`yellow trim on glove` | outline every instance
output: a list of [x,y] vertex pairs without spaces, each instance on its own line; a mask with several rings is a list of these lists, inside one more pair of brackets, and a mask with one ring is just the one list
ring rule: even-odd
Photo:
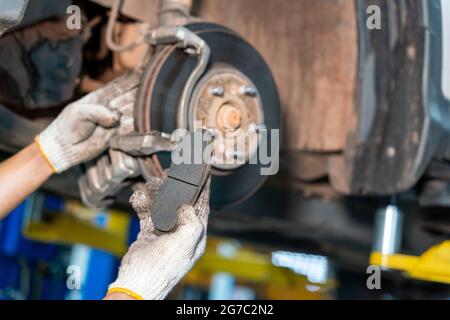
[[57,169],[55,167],[51,162],[46,154],[43,149],[39,140],[39,136],[36,136],[34,140],[40,152],[49,165],[53,172],[54,173],[59,173]]
[[115,287],[108,290],[107,295],[114,293],[122,293],[127,295],[137,300],[145,300],[143,297],[136,293],[126,288]]

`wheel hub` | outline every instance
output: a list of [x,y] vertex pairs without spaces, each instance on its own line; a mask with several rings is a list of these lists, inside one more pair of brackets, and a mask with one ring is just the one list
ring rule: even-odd
[[[208,46],[211,51],[207,67],[195,85],[189,99],[186,123],[190,131],[202,128],[221,133],[223,138],[214,142],[214,154],[212,170],[211,198],[210,203],[212,208],[218,208],[235,203],[246,198],[256,191],[267,177],[261,175],[260,164],[249,164],[249,160],[258,150],[258,139],[257,128],[279,129],[280,125],[279,99],[274,80],[268,67],[258,52],[242,38],[232,31],[220,25],[205,23],[194,23],[184,26],[189,30],[196,33]],[[177,129],[181,114],[179,108],[183,90],[197,64],[196,58],[189,55],[175,45],[166,45],[159,48],[143,73],[137,96],[134,115],[136,131],[144,133],[154,130],[169,134]],[[139,159],[141,170],[146,179],[156,175],[162,175],[163,169],[169,167],[171,160],[170,153],[160,153],[148,157]],[[243,144],[236,143],[243,140]]]
[[264,116],[258,92],[251,80],[238,71],[228,67],[211,69],[202,79],[194,91],[190,109],[190,128],[194,131],[200,128],[207,129],[215,129],[216,137],[213,147],[214,151],[212,161],[212,167],[223,170],[231,170],[243,165],[253,156],[257,149],[258,137],[255,128],[264,124]]

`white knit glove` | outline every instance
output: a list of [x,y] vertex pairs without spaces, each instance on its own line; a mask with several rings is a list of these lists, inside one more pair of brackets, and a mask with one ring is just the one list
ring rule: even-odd
[[154,177],[143,190],[136,191],[129,200],[137,212],[140,219],[141,230],[136,241],[130,247],[122,261],[117,280],[109,286],[108,294],[113,293],[124,293],[134,298],[142,300],[164,299],[171,290],[186,274],[205,251],[207,223],[209,212],[210,179],[206,185],[194,207],[185,204],[178,211],[178,223],[174,230],[168,233],[162,233],[155,229],[150,218],[150,209],[162,184],[162,180]]
[[120,117],[120,113],[116,110],[111,110],[104,105],[75,102],[66,107],[56,119],[40,134],[36,137],[35,141],[42,153],[49,163],[55,173],[59,173],[73,166],[92,159],[96,157],[107,148],[109,140],[116,133],[116,127],[119,123]]

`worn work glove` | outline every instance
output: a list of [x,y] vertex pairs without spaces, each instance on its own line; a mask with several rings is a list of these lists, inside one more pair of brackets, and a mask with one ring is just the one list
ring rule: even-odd
[[42,153],[49,163],[55,173],[59,173],[73,166],[92,159],[96,157],[107,148],[109,139],[115,134],[116,128],[120,121],[120,113],[116,110],[111,110],[104,105],[75,102],[67,106],[55,120],[40,134],[36,137],[35,141]]
[[108,294],[115,293],[124,293],[139,300],[163,299],[170,291],[186,274],[204,252],[206,241],[206,233],[209,208],[210,178],[194,206],[184,205],[178,209],[178,224],[170,233],[162,233],[155,229],[150,218],[150,209],[162,184],[162,179],[155,178],[146,185],[145,189],[136,191],[130,199],[131,204],[137,212],[140,219],[141,230],[136,240],[131,246],[122,261],[117,280],[109,286]]

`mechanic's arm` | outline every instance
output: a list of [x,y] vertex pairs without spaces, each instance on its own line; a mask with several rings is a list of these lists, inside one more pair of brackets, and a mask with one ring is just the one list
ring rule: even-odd
[[12,210],[30,194],[40,187],[53,173],[53,172],[46,159],[44,158],[37,145],[34,143],[28,146],[15,155],[0,164],[0,220]]
[[37,189],[54,173],[60,173],[73,166],[94,158],[106,149],[110,138],[114,135],[120,120],[120,114],[102,105],[94,104],[84,104],[75,102],[66,107],[56,119],[40,134],[36,138],[34,142],[15,155],[0,164],[0,220],[4,217],[31,193]]
[[150,210],[162,183],[162,179],[154,178],[146,184],[145,189],[136,191],[130,199],[131,204],[137,212],[140,219],[141,230],[136,240],[131,246],[122,261],[117,280],[110,286],[105,300],[114,300],[135,299],[139,300],[164,299],[172,289],[190,270],[203,253],[206,245],[206,236],[209,208],[210,178],[194,206],[184,205],[178,209],[178,223],[173,231],[166,233],[157,232],[154,227],[150,217]]

